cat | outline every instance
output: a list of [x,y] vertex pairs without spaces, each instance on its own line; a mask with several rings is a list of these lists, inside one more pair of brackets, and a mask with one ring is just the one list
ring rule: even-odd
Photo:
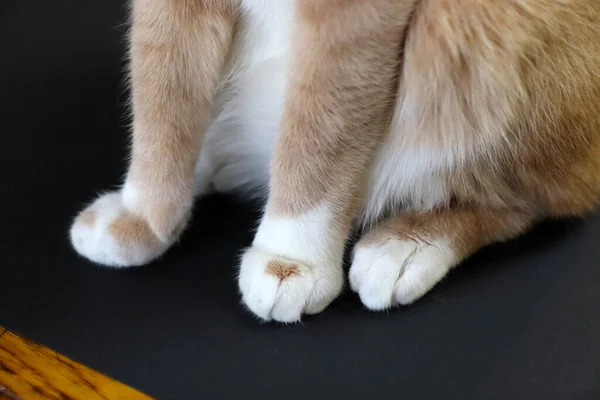
[[233,192],[268,199],[252,245],[241,257],[238,282],[243,304],[261,320],[292,322],[325,309],[344,288],[343,255],[350,232],[359,227],[364,233],[353,249],[348,283],[369,310],[381,310],[412,303],[427,293],[454,267],[486,245],[515,238],[543,219],[585,215],[596,207],[600,191],[600,1],[588,0],[132,0],[129,50],[133,121],[131,160],[122,189],[100,196],[76,217],[69,233],[75,250],[93,262],[117,268],[144,265],[161,256],[179,238],[190,218],[194,197],[216,192]]

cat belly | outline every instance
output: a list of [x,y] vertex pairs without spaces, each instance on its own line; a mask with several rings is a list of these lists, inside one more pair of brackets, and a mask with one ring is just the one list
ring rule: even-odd
[[279,131],[279,124],[284,101],[287,71],[287,63],[290,45],[289,34],[292,12],[291,2],[287,0],[243,0],[243,10],[238,25],[238,32],[235,40],[232,60],[225,74],[225,81],[217,97],[213,120],[207,128],[203,147],[196,170],[196,193],[200,196],[212,191],[240,193],[246,197],[264,197],[267,188],[270,160]]
[[235,93],[227,103],[207,131],[204,145],[197,168],[197,177],[200,185],[209,178],[213,188],[219,192],[235,192],[251,198],[264,196],[268,182],[269,166],[275,143],[279,133],[279,122],[282,111],[285,88],[285,60],[280,58],[263,61],[237,78]]

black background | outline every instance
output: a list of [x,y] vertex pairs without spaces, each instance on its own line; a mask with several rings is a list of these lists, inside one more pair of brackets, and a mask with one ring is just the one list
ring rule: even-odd
[[255,205],[245,205],[227,197],[213,197],[198,203],[193,225],[181,243],[162,260],[148,267],[122,271],[105,270],[80,259],[69,247],[67,232],[72,216],[99,192],[117,186],[124,172],[127,138],[123,68],[125,5],[116,0],[5,0],[0,4],[0,178],[0,323],[160,399],[228,399],[251,398],[322,399],[339,398],[464,399],[600,399],[600,215],[577,221],[546,223],[519,240],[483,251],[456,271],[425,299],[414,306],[384,314],[368,314],[354,295],[347,292],[324,313],[291,327],[257,323],[240,306],[234,278],[239,250],[249,244],[257,215]]

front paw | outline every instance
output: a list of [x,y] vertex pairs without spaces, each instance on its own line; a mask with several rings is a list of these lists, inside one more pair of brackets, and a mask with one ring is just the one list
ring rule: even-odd
[[361,240],[356,246],[352,263],[349,274],[349,279],[352,290],[358,293],[364,305],[369,309],[374,311],[387,309],[394,306],[410,304],[417,300],[434,287],[458,261],[450,244],[444,241],[436,243],[429,243],[409,238],[400,238],[386,240],[380,243],[372,243],[368,240]]
[[100,197],[77,216],[70,230],[70,237],[73,247],[79,254],[96,263],[113,267],[126,267],[146,264],[165,252],[173,240],[158,237],[145,219],[130,212],[123,204],[122,194],[118,192],[112,192]]
[[257,247],[252,247],[245,252],[242,259],[238,281],[244,304],[257,316],[266,321],[273,320],[288,323],[299,321],[303,314],[316,314],[325,309],[341,292],[343,285],[343,272],[340,265],[312,264],[279,256]]

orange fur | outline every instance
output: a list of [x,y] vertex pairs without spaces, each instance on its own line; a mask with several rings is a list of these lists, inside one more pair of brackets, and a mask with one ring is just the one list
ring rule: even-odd
[[155,233],[163,239],[172,236],[188,219],[192,201],[194,167],[199,155],[204,125],[208,117],[233,36],[237,8],[234,0],[136,0],[133,4],[133,21],[130,50],[134,124],[131,163],[127,182],[134,186],[143,198],[136,201],[136,212],[148,222]]
[[283,118],[281,137],[274,155],[271,184],[271,211],[278,214],[301,213],[324,201],[333,202],[341,217],[349,215],[366,171],[389,124],[389,119],[397,84],[401,41],[411,9],[410,2],[381,1],[377,2],[345,1],[334,2],[311,1],[300,2],[294,35],[292,76]]
[[533,216],[526,212],[516,209],[491,210],[472,208],[453,208],[448,210],[443,210],[424,213],[413,213],[389,219],[379,225],[366,235],[357,243],[357,247],[379,245],[383,244],[391,240],[409,240],[426,244],[430,244],[440,237],[452,245],[452,249],[456,252],[460,261],[484,246],[492,243],[511,239],[530,227],[534,221]]
[[600,186],[600,66],[600,26],[599,7],[591,8],[593,2],[580,0],[558,2],[546,0],[524,0],[499,3],[472,0],[450,1],[428,1],[422,1],[414,17],[407,42],[400,99],[422,100],[420,112],[427,116],[423,132],[426,140],[443,152],[453,148],[464,161],[456,169],[442,172],[451,192],[462,202],[476,202],[484,206],[508,206],[537,207],[551,215],[569,215],[589,211],[596,203]]
[[91,226],[95,223],[97,215],[96,211],[92,209],[86,209],[78,216],[78,220],[83,224],[86,225]]
[[292,263],[287,263],[280,261],[271,261],[267,266],[266,271],[267,273],[276,277],[281,281],[294,276],[299,276],[300,272],[298,266]]
[[155,235],[146,221],[138,217],[128,214],[123,214],[108,227],[109,231],[117,241],[124,244],[123,248],[150,247],[155,247],[159,246],[159,240]]
[[[517,236],[542,218],[581,215],[595,208],[600,194],[600,3],[596,0],[328,0],[295,0],[289,79],[279,135],[272,160],[266,217],[278,221],[299,219],[320,207],[332,212],[321,231],[332,232],[331,244],[342,249],[352,221],[368,201],[368,183],[382,149],[409,157],[425,149],[432,162],[443,160],[427,171],[427,182],[439,196],[425,206],[418,186],[365,236],[357,247],[367,247],[391,240],[414,240],[427,243],[433,236],[447,247],[441,253],[453,254],[452,263],[465,258],[483,246]],[[241,1],[227,0],[134,0],[130,50],[134,124],[131,162],[123,197],[128,209],[111,226],[113,237],[122,246],[154,246],[154,240],[170,244],[180,233],[191,212],[194,168],[200,152],[205,126],[230,56]],[[251,260],[268,259],[263,271],[282,280],[298,273],[297,263],[309,277],[317,266],[302,261],[279,265],[276,256],[287,260],[287,255],[259,248]],[[321,287],[332,292],[310,306],[318,311],[336,289]],[[82,214],[77,221],[91,226],[95,219]],[[381,146],[391,137],[398,138],[391,148]]]

